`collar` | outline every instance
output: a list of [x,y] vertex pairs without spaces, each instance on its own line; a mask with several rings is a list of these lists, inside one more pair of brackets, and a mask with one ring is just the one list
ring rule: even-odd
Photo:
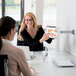
[[3,43],[13,44],[12,43],[12,41],[6,39],[2,39]]

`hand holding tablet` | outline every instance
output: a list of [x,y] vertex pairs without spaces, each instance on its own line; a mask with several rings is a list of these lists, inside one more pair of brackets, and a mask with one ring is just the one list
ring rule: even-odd
[[45,32],[46,33],[48,33],[50,38],[57,38],[57,33],[58,31],[56,27],[54,26],[47,26]]

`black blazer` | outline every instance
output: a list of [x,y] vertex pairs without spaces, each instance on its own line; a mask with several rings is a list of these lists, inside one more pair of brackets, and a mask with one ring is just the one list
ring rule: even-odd
[[[22,38],[23,36],[24,41],[21,41],[17,40],[17,45],[24,46],[29,46],[31,52],[32,51],[40,51],[44,50],[44,48],[43,43],[40,43],[39,41],[43,35],[44,33],[44,31],[42,27],[40,26],[38,29],[37,33],[35,37],[36,38],[32,38],[29,34],[25,29],[21,32]],[[52,42],[52,38],[48,38],[50,39],[46,40],[47,43],[51,43]]]

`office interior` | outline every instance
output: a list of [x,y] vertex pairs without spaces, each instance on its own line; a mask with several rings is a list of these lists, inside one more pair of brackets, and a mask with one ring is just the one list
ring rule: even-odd
[[[36,68],[37,72],[36,70],[36,76],[75,76],[76,74],[76,19],[75,21],[76,17],[76,0],[0,0],[0,19],[3,16],[8,16],[6,15],[13,17],[15,19],[16,19],[17,24],[16,24],[18,29],[18,24],[19,26],[26,12],[32,12],[36,15],[37,21],[38,24],[42,25],[43,29],[44,27],[45,29],[46,25],[54,26],[56,27],[58,31],[57,36],[52,42],[51,44],[46,44],[48,43],[44,42],[44,46],[48,48],[48,55],[45,59],[45,60],[40,61],[40,60],[35,59],[30,62],[31,61],[27,61],[35,68]],[[54,62],[54,60],[58,60],[56,59],[63,60],[64,60],[63,64],[67,58],[68,59],[74,63],[74,67],[61,67],[57,66]],[[17,41],[17,33],[16,33],[13,43],[16,47],[17,43],[16,43]],[[9,7],[11,8],[9,11]],[[39,64],[37,63],[40,62]]]

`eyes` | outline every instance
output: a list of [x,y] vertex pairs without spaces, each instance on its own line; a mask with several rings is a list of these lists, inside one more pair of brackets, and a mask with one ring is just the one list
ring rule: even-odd
[[26,22],[30,22],[28,21],[32,22],[34,20],[32,19],[25,19]]

